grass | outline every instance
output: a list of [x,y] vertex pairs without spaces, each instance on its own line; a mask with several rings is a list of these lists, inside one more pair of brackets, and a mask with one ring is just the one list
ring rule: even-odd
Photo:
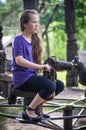
[[[5,114],[11,114],[15,115],[20,114],[22,113],[23,109],[22,107],[0,107],[0,113],[5,113],[3,114],[7,113]],[[5,121],[7,118],[8,117],[0,116],[0,121]],[[3,101],[3,103],[7,101],[6,99],[2,99],[4,100],[0,99],[0,103],[2,103]]]
[[[0,107],[0,113],[6,113],[7,111],[7,109],[3,107]],[[2,116],[0,116],[0,121],[2,121],[6,120],[6,118]],[[0,103],[3,102],[7,101],[4,99],[0,99]]]
[[57,72],[57,79],[62,80],[64,83],[66,87],[66,73],[68,72],[64,71],[61,71]]
[[[65,83],[64,84],[66,88],[66,77],[67,71],[60,71],[58,72],[57,73],[57,79],[61,80]],[[85,89],[85,86],[79,83],[78,84],[78,88]]]

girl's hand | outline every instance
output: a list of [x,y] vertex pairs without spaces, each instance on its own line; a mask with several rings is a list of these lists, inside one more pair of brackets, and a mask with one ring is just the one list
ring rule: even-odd
[[48,64],[44,64],[43,66],[42,64],[42,70],[44,70],[50,72],[51,68],[52,67]]

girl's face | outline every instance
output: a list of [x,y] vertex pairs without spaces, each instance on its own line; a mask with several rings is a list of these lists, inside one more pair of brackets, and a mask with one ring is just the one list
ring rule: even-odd
[[28,33],[32,34],[37,33],[37,32],[39,28],[39,16],[36,14],[32,14],[31,17],[31,19],[28,23],[24,24],[25,29]]

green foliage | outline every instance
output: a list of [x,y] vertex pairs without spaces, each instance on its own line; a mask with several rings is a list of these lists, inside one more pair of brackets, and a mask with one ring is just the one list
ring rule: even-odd
[[[40,13],[40,21],[43,28],[42,27],[43,31],[45,27],[48,23],[49,19],[52,14],[55,7],[55,4],[60,4],[61,6],[58,7],[57,11],[56,11],[52,20],[47,31],[49,37],[50,55],[54,55],[60,60],[65,60],[66,58],[66,50],[67,38],[65,30],[65,16],[64,7],[62,5],[64,5],[64,1],[62,0],[47,0],[43,2],[46,2],[46,9]],[[23,0],[6,0],[6,4],[0,4],[0,25],[2,25],[4,29],[3,31],[4,35],[15,35],[20,32],[19,24],[19,20],[21,13],[23,9]],[[85,39],[86,29],[85,30],[86,26],[86,1],[84,0],[77,0],[75,1],[76,7],[76,18],[77,34],[77,38],[79,50],[86,50],[86,43]],[[46,44],[45,37],[45,35],[43,39],[45,44]],[[39,0],[40,3],[41,0]],[[51,6],[48,5],[52,4],[51,5]],[[47,56],[46,53],[45,55]]]
[[77,32],[77,36],[79,48],[79,50],[86,50],[86,42],[85,38],[86,30],[86,1],[84,0],[78,0],[78,3],[76,0],[76,18]]
[[[49,38],[50,54],[50,55],[54,55],[60,60],[65,60],[66,58],[66,51],[67,37],[65,31],[65,25],[64,21],[65,22],[64,18],[65,14],[64,13],[64,9],[63,7],[59,7],[59,8],[55,14],[53,20],[49,26],[48,30],[47,30]],[[86,1],[82,0],[78,0],[78,1],[79,2],[75,1],[76,7],[76,19],[77,33],[76,31],[77,37],[78,49],[81,50],[86,50],[86,42],[85,38],[86,30]],[[40,23],[46,25],[48,22],[49,18],[51,15],[54,9],[54,7],[50,7],[46,10],[48,11],[41,16],[41,20],[42,22]],[[63,1],[54,1],[56,5],[58,3],[63,4]],[[51,3],[53,2],[50,0],[49,1],[47,0],[50,4]],[[45,54],[46,56],[46,53]]]
[[[53,18],[49,25],[47,32],[49,40],[49,45],[50,55],[56,56],[57,58],[57,59],[61,60],[65,60],[66,58],[66,35],[65,30],[64,15],[64,8],[61,6],[59,6],[54,14]],[[60,1],[58,0],[53,2],[54,3],[53,6],[49,6],[47,9],[46,13],[41,14],[41,25],[42,25],[46,26],[48,23],[52,14],[53,14],[54,9],[56,5],[54,4],[64,4]],[[45,43],[45,48],[46,48],[46,36],[44,37]],[[45,57],[47,57],[47,53],[44,53],[45,55]],[[52,4],[52,1],[48,1],[51,3]],[[45,52],[48,50],[45,49]]]
[[85,28],[81,29],[83,28],[80,29],[80,27],[77,32],[77,36],[78,46],[79,48],[77,49],[82,50],[86,50],[86,29]]
[[84,0],[78,0],[78,2],[76,2],[76,17],[77,15],[76,20],[78,21],[77,24],[79,27],[83,27],[86,26],[86,1]]
[[[52,24],[50,27],[51,31],[52,29],[51,33],[50,30],[48,34],[49,36],[50,50],[50,55],[55,55],[56,56],[58,60],[65,60],[66,58],[66,33],[64,32],[64,25],[61,25],[60,22],[56,23],[57,22],[53,23]],[[63,29],[61,29],[62,27]]]
[[23,4],[21,0],[16,1],[18,0],[13,1],[13,0],[12,1],[8,0],[6,2],[6,4],[2,5],[0,5],[0,24],[3,26],[4,30],[3,31],[4,35],[8,35],[11,34],[9,35],[13,34],[12,35],[17,33],[19,30],[19,19],[21,12],[23,9]]

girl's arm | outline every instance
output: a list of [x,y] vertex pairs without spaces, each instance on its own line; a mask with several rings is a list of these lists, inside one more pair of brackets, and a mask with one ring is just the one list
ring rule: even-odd
[[46,64],[42,65],[34,63],[31,62],[25,59],[21,56],[17,56],[15,59],[17,65],[18,64],[20,66],[27,68],[33,68],[39,70],[44,70],[45,68],[45,70],[50,72],[51,68],[50,65]]

